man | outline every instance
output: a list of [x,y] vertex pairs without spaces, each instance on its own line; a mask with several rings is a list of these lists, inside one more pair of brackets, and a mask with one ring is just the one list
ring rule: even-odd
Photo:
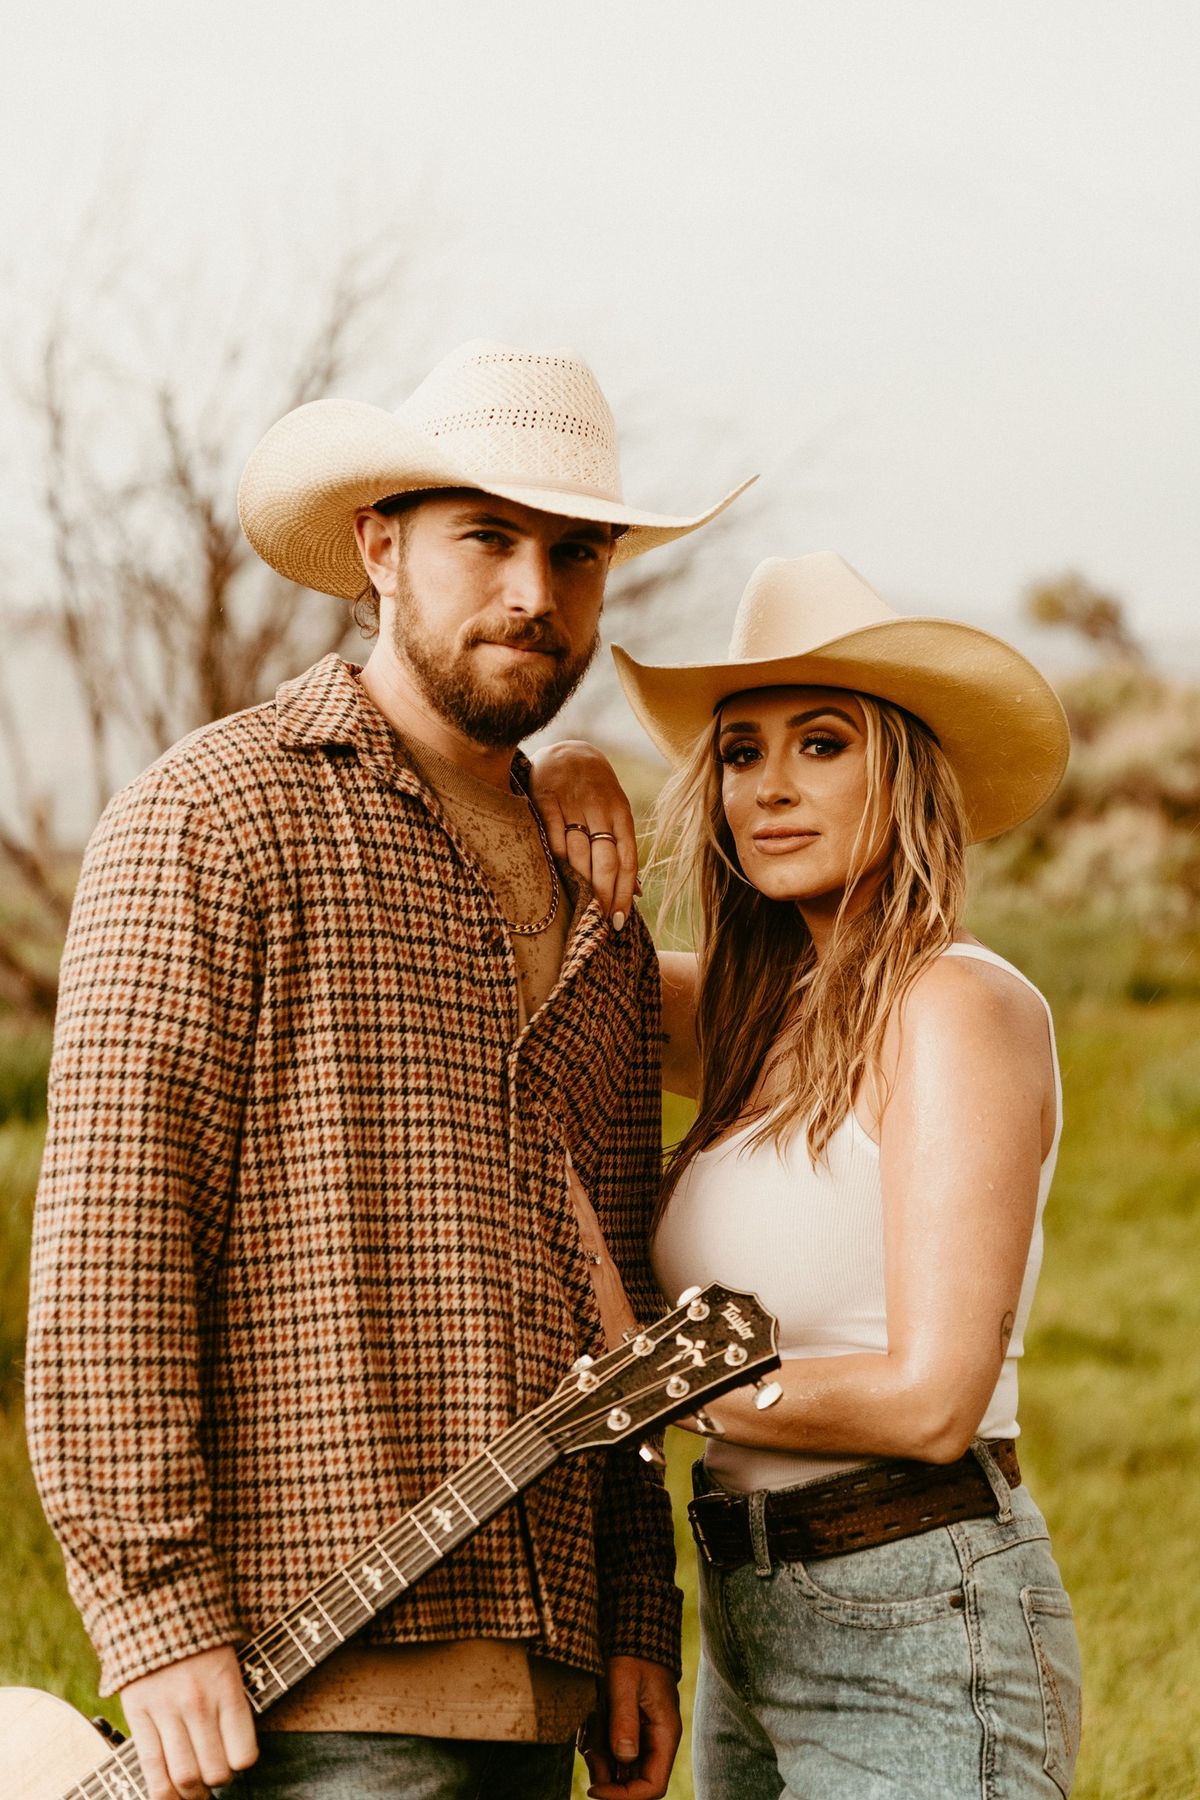
[[[518,741],[554,715],[591,660],[609,564],[704,523],[635,512],[621,500],[611,416],[589,369],[573,357],[471,343],[444,360],[398,413],[332,400],[301,407],[274,426],[250,459],[238,498],[244,527],[260,555],[297,583],[380,605],[380,637],[361,675],[333,656],[279,690],[275,701],[191,735],[112,802],[88,849],[67,944],[35,1247],[29,1371],[31,1445],[44,1501],[101,1662],[103,1691],[120,1691],[154,1800],[192,1800],[255,1762],[255,1728],[232,1645],[279,1615],[550,1391],[573,1359],[617,1340],[633,1315],[659,1311],[642,1246],[657,1163],[658,971],[642,925],[571,897],[526,798]],[[260,1766],[238,1786],[258,1796],[566,1795],[573,1737],[603,1676],[607,1722],[590,1757],[598,1795],[648,1800],[664,1791],[677,1738],[677,1605],[665,1492],[630,1452],[560,1464],[266,1717]]]

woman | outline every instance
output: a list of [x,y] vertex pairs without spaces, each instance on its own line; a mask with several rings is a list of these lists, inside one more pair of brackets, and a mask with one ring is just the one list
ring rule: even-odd
[[700,899],[700,958],[664,957],[666,1083],[697,1095],[698,1117],[671,1158],[654,1241],[655,1268],[668,1295],[714,1278],[754,1291],[781,1319],[779,1403],[758,1411],[752,1389],[728,1395],[696,1423],[711,1430],[690,1513],[699,1549],[702,1649],[695,1715],[694,1773],[699,1800],[793,1796],[830,1800],[1067,1795],[1078,1741],[1079,1673],[1073,1622],[1041,1516],[1019,1477],[1015,1374],[1042,1254],[1041,1220],[1060,1132],[1060,1089],[1047,1005],[1021,974],[962,930],[965,845],[1019,823],[1054,790],[1067,759],[1066,721],[1051,689],[1015,650],[965,625],[896,616],[839,557],[824,554],[760,566],[740,604],[729,660],[720,665],[652,669],[616,652],[627,696],[655,743],[678,765],[660,810],[680,839],[672,870]]

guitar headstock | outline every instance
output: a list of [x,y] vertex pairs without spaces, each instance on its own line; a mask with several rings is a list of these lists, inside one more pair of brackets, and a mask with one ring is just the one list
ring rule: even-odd
[[777,1321],[752,1295],[714,1283],[684,1295],[675,1309],[595,1361],[582,1357],[555,1391],[554,1399],[539,1418],[539,1425],[565,1452],[620,1444],[704,1407],[704,1403],[778,1366]]

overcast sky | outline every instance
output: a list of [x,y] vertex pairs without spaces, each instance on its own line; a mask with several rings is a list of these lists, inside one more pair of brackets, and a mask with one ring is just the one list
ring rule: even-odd
[[[594,363],[619,412],[633,419],[625,487],[633,502],[681,511],[700,507],[747,469],[763,471],[762,503],[729,571],[729,603],[759,556],[837,547],[896,605],[957,613],[1004,631],[1028,580],[1073,566],[1125,598],[1133,627],[1164,663],[1200,667],[1200,429],[1200,106],[1200,10],[1189,0],[722,0],[362,0],[353,8],[331,3],[9,0],[1,72],[0,259],[15,320],[27,322],[63,277],[63,248],[86,211],[119,176],[139,258],[213,293],[250,267],[314,278],[341,246],[375,230],[410,232],[427,310],[400,307],[378,367],[410,370],[415,340],[433,355],[472,335],[578,347]],[[683,654],[677,620],[664,622],[664,654]]]

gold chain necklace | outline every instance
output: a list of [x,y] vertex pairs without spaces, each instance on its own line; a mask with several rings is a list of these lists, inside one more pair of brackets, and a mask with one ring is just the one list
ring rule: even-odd
[[551,883],[551,896],[549,908],[539,920],[530,924],[522,924],[514,922],[505,917],[503,921],[509,932],[522,937],[531,937],[539,935],[549,927],[557,915],[561,894],[561,883],[541,816],[515,778],[509,777],[512,791],[524,800],[535,822]]

